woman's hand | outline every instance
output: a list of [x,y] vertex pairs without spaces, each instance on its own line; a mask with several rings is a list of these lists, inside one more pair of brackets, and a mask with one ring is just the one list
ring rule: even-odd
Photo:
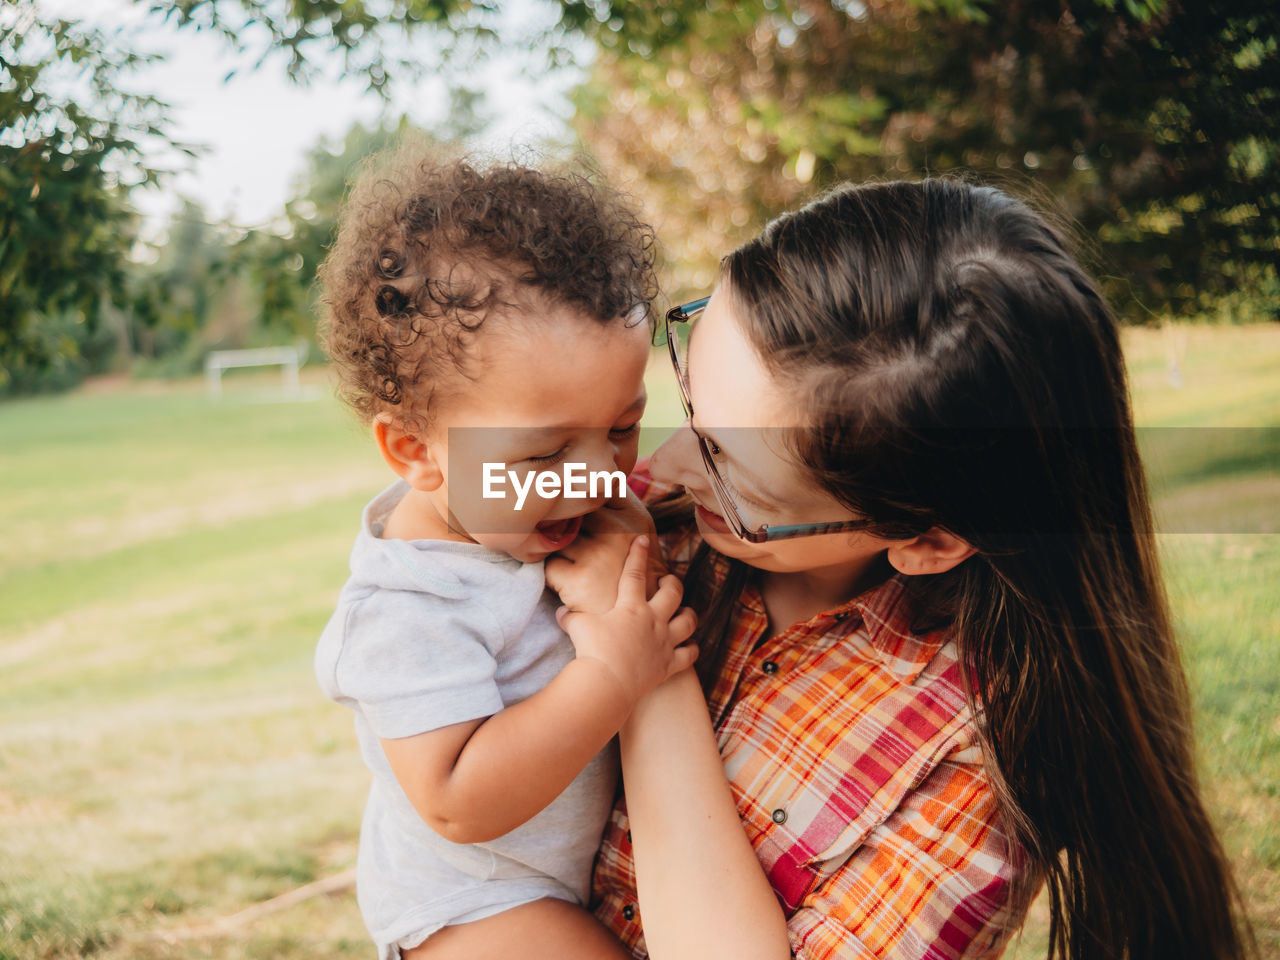
[[634,537],[629,548],[620,577],[615,583],[616,600],[606,612],[598,613],[561,607],[557,612],[557,619],[572,641],[579,660],[594,661],[602,665],[617,685],[626,703],[633,705],[669,677],[690,667],[698,655],[696,646],[682,646],[696,627],[696,616],[690,608],[680,608],[682,585],[677,576],[663,576],[653,597],[646,599],[648,535]]
[[547,559],[545,566],[546,582],[560,597],[562,603],[572,611],[604,613],[614,606],[620,576],[632,541],[639,534],[647,535],[654,547],[649,550],[645,584],[646,596],[652,596],[658,588],[658,581],[667,571],[657,544],[656,532],[649,512],[635,494],[628,489],[625,496],[608,500],[601,508],[584,518],[581,532],[568,547]]

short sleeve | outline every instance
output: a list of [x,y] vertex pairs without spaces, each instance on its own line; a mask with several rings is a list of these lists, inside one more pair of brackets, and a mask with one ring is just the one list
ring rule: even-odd
[[492,616],[477,605],[466,604],[467,610],[455,609],[457,602],[404,591],[380,590],[350,605],[346,613],[342,641],[333,674],[339,698],[349,700],[363,713],[374,733],[383,740],[407,737],[457,723],[487,717],[502,709],[503,703],[496,678],[500,634]]
[[999,957],[1009,937],[1012,867],[1008,842],[999,826],[995,796],[982,772],[977,746],[959,751],[934,767],[924,782],[908,793],[889,817],[871,829],[849,858],[808,894],[788,922],[792,950],[797,960],[937,960]]

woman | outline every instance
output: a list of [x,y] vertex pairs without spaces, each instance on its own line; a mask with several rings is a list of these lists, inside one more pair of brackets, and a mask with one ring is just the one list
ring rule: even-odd
[[[664,537],[698,611],[701,685],[685,673],[643,700],[621,734],[625,791],[596,864],[597,915],[642,957],[674,958],[997,957],[1041,884],[1048,884],[1053,957],[1240,957],[1248,951],[1228,866],[1196,788],[1186,687],[1158,568],[1146,489],[1135,441],[1116,323],[1092,282],[1039,215],[996,190],[943,181],[843,187],[773,224],[726,259],[713,296],[671,312],[668,335],[690,420],[652,456],[652,480],[687,491],[696,517]],[[572,609],[619,566],[604,538],[587,539],[547,573]]]

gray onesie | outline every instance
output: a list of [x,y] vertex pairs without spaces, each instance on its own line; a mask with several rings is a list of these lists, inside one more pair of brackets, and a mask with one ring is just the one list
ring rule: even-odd
[[558,601],[545,587],[542,563],[527,564],[470,542],[380,540],[385,519],[408,487],[398,482],[368,504],[351,556],[351,575],[318,645],[314,667],[326,695],[353,709],[360,750],[374,776],[362,824],[357,872],[358,904],[383,959],[392,960],[445,925],[476,920],[545,896],[586,903],[593,860],[611,806],[617,773],[616,749],[611,743],[551,804],[526,823],[492,842],[461,845],[444,840],[421,820],[394,777],[380,743],[487,716],[528,697],[550,682],[575,653],[553,617]]

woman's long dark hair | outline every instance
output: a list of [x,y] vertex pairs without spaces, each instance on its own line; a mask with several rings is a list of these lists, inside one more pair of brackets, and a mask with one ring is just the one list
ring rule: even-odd
[[[1249,943],[1230,869],[1198,793],[1187,687],[1161,581],[1146,486],[1135,440],[1116,321],[1091,280],[1042,216],[997,190],[943,180],[843,187],[780,219],[723,261],[723,286],[766,366],[795,389],[816,423],[793,439],[795,452],[826,489],[893,539],[941,526],[967,539],[979,552],[947,574],[908,578],[909,603],[919,628],[950,623],[968,676],[970,703],[980,721],[986,764],[1007,829],[1026,854],[1026,877],[1047,879],[1052,958],[1235,958],[1247,955]],[[724,586],[738,591],[748,575],[738,563]],[[714,630],[701,641],[715,671]]]

